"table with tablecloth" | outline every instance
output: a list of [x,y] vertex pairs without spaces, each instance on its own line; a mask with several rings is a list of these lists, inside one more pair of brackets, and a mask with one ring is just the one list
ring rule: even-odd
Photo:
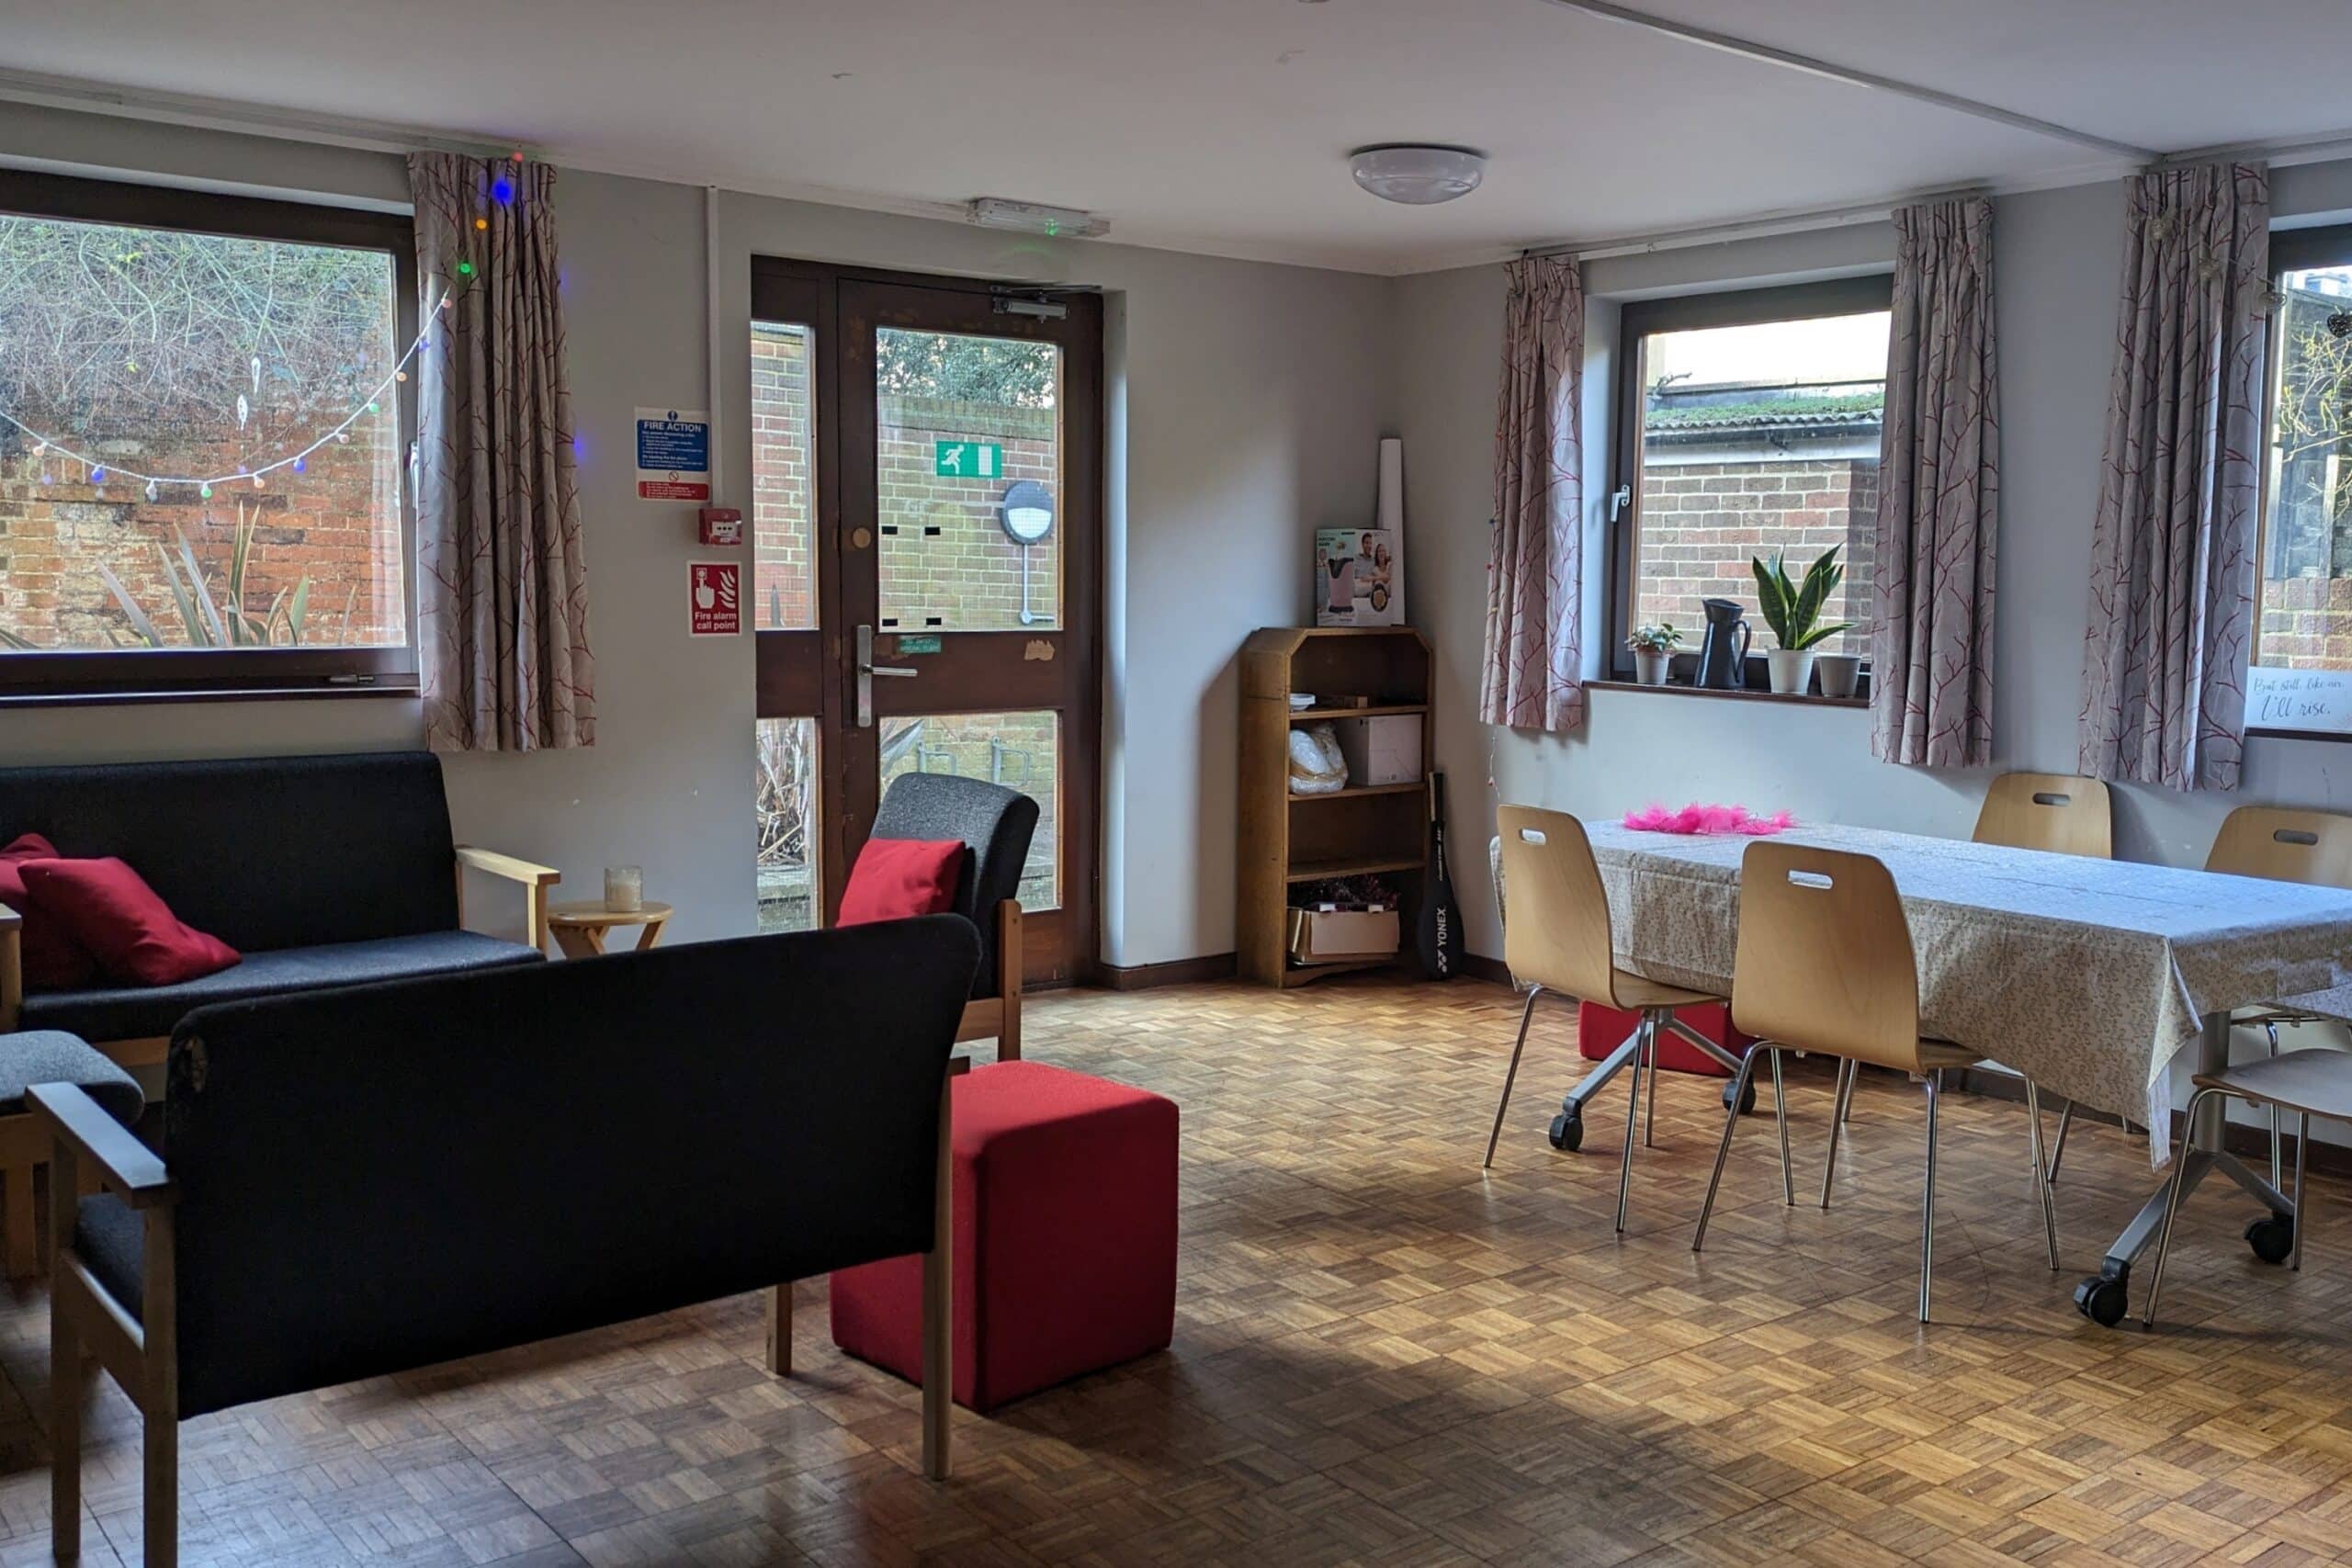
[[[1979,1053],[2077,1102],[2147,1123],[2155,1164],[2169,1158],[2172,1058],[2199,1041],[2205,1019],[2250,1006],[2289,1002],[2333,1017],[2352,1017],[2352,891],[1839,826],[1798,826],[1779,840],[1871,855],[1887,865],[1901,897],[1917,961],[1922,1031]],[[1679,836],[1594,823],[1588,830],[1610,899],[1619,964],[1661,982],[1728,995],[1735,964],[1738,866],[1750,840],[1740,836]]]

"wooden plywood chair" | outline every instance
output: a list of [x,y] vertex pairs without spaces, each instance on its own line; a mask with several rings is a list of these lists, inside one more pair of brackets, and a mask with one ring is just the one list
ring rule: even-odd
[[[2227,816],[2208,854],[2206,871],[2306,885],[2352,888],[2352,816],[2312,810],[2244,806]],[[2335,1021],[2312,1014],[2275,1009],[2247,1009],[2233,1017],[2233,1027],[2260,1029],[2265,1036],[2268,1058],[2281,1056],[2278,1031],[2282,1025]],[[2271,1184],[2278,1187],[2282,1174],[2281,1107],[2275,1101],[2268,1103]]]
[[2069,775],[2016,773],[1996,776],[1988,791],[1973,835],[1974,842],[2107,859],[2112,857],[2112,816],[2109,787],[2100,780]]
[[[1759,1040],[1740,1069],[1745,1080],[1759,1053],[1796,1049],[1894,1069],[1925,1079],[1927,1112],[1918,1321],[1929,1321],[1939,1098],[1941,1071],[1982,1060],[1982,1052],[1920,1034],[1916,957],[1900,898],[1886,866],[1870,856],[1781,842],[1758,842],[1743,854],[1732,1010],[1736,1026]],[[2058,1268],[2053,1209],[2043,1167],[2037,1089],[2027,1081],[2035,1190],[2042,1211],[2050,1267]],[[1692,1248],[1702,1248],[1737,1118],[1728,1117]],[[1838,1103],[1830,1122],[1829,1160],[1832,1167],[1851,1077],[1841,1072]],[[1822,1206],[1827,1207],[1829,1182],[1826,1169]]]
[[[2075,775],[2012,772],[1997,776],[1989,787],[1973,834],[1973,842],[2099,858],[2112,858],[2112,809],[2109,786],[2100,780]],[[2075,1108],[2071,1100],[2063,1109],[2049,1169],[2049,1179],[2055,1180]]]
[[2269,1214],[2254,1222],[2245,1235],[2259,1257],[2299,1269],[2305,1231],[2305,1156],[2312,1115],[2352,1123],[2352,1055],[2331,1050],[2307,1048],[2194,1077],[2195,1089],[2188,1106],[2184,1145],[2175,1162],[2144,1314],[2143,1328],[2153,1329],[2175,1220],[2184,1195],[2184,1174],[2189,1168],[2201,1101],[2217,1095],[2239,1099],[2271,1111],[2274,1125],[2281,1109],[2297,1113],[2298,1141],[2289,1215]]
[[[1573,1090],[1563,1114],[1580,1113],[1582,1102],[1624,1064],[1633,1068],[1615,1226],[1621,1234],[1625,1226],[1636,1120],[1645,1075],[1655,1088],[1658,1032],[1669,1029],[1728,1069],[1740,1074],[1743,1061],[1679,1022],[1675,1009],[1724,998],[1657,982],[1616,965],[1608,897],[1582,822],[1567,813],[1507,805],[1498,809],[1500,882],[1509,891],[1510,906],[1505,926],[1506,962],[1515,980],[1530,987],[1484,1164],[1490,1166],[1537,998],[1547,990],[1640,1015],[1634,1036]],[[1792,1202],[1785,1115],[1780,1105],[1780,1066],[1773,1063],[1776,1112],[1780,1114],[1784,1187]]]

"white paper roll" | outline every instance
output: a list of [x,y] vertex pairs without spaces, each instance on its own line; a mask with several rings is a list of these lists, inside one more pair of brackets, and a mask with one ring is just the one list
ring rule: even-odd
[[1380,440],[1378,465],[1378,527],[1401,533],[1403,525],[1402,458],[1401,439],[1390,437]]

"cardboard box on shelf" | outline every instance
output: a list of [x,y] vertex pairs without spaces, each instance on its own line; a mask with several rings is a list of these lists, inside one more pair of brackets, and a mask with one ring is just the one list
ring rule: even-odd
[[1422,776],[1422,715],[1406,714],[1332,720],[1348,770],[1348,784],[1358,787],[1415,782]]
[[1316,530],[1315,538],[1316,624],[1319,626],[1384,626],[1402,624],[1402,586],[1396,564],[1398,541],[1394,531],[1379,528]]
[[1396,911],[1291,909],[1289,955],[1295,964],[1313,964],[1391,957],[1399,951],[1400,931]]

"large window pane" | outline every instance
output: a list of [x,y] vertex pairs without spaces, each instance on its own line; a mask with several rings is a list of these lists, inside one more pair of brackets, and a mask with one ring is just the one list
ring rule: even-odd
[[754,626],[760,630],[803,629],[816,626],[813,547],[816,496],[812,380],[814,333],[803,324],[753,322],[752,328],[752,405],[753,461]]
[[2273,435],[2267,487],[2268,509],[2262,556],[2261,625],[2255,663],[2291,669],[2352,670],[2352,265],[2287,272],[2280,277],[2281,303],[2273,376]]
[[944,773],[986,779],[1026,794],[1039,804],[1039,818],[1028,854],[1019,897],[1025,909],[1057,908],[1057,715],[1050,711],[888,718],[881,722],[881,759],[883,784],[907,772]]
[[401,485],[397,288],[393,256],[379,251],[22,216],[0,216],[0,651],[405,645],[408,640]]
[[1671,621],[1694,648],[1704,622],[1701,600],[1728,598],[1746,606],[1758,654],[1774,645],[1758,610],[1750,560],[1781,551],[1795,580],[1825,549],[1838,547],[1847,575],[1821,618],[1859,625],[1817,645],[1825,652],[1866,652],[1880,439],[1890,316],[1882,311],[1650,333],[1641,340],[1642,414],[1634,617],[1638,622]]
[[1051,343],[884,329],[876,333],[878,549],[881,626],[900,632],[1044,629],[1059,626],[1061,349]]
[[758,719],[755,731],[756,772],[755,795],[758,919],[762,933],[809,930],[819,924],[817,803],[818,729],[813,717]]

